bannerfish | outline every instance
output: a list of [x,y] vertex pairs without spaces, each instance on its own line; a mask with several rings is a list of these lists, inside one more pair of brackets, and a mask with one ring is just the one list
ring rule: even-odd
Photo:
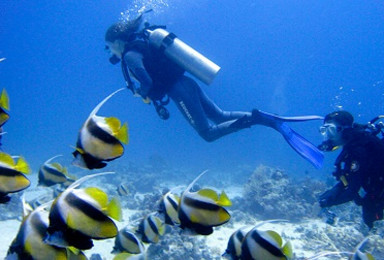
[[23,157],[18,157],[16,164],[11,155],[0,151],[0,203],[7,203],[10,199],[8,196],[9,193],[13,193],[18,192],[27,188],[30,186],[30,182],[28,178],[23,174],[28,174],[30,171],[29,167],[27,163]]
[[[242,227],[234,232],[230,237],[228,242],[226,251],[225,252],[222,256],[228,259],[235,260],[236,260],[240,259],[241,255],[241,247],[245,237],[246,237],[247,233],[250,228],[246,229],[246,227]],[[256,228],[261,226],[267,223],[278,222],[288,222],[287,220],[281,219],[272,219],[270,220],[262,221],[257,224],[252,228]]]
[[139,225],[137,232],[141,237],[141,240],[146,243],[156,243],[159,241],[159,237],[165,234],[165,226],[164,224],[159,217],[156,216],[152,213],[143,218]]
[[130,193],[128,186],[128,185],[123,183],[123,184],[118,185],[117,190],[117,191],[119,195],[120,196],[125,197],[123,196],[128,196]]
[[0,127],[1,127],[7,122],[10,117],[7,111],[10,109],[9,100],[8,94],[7,93],[5,89],[3,89],[0,96]]
[[160,201],[159,208],[158,212],[164,216],[164,220],[165,224],[172,225],[178,225],[180,224],[180,220],[178,215],[178,211],[180,198],[176,195],[169,191],[164,195]]
[[52,160],[63,155],[57,155],[47,160],[40,168],[38,175],[38,185],[42,186],[46,186],[49,187],[58,184],[63,184],[67,182],[74,182],[74,178],[69,176],[66,168],[64,167],[60,164],[55,162],[51,163]]
[[227,245],[227,248],[224,254],[222,256],[232,260],[239,260],[241,255],[241,249],[242,243],[247,233],[248,232],[243,229],[238,229],[231,235]]
[[97,169],[105,167],[107,164],[106,162],[111,161],[122,156],[124,151],[123,144],[128,144],[128,127],[127,123],[121,124],[120,119],[113,117],[105,117],[97,116],[96,114],[103,104],[118,92],[124,89],[124,87],[114,92],[108,96],[95,107],[83,125],[79,132],[76,146],[73,155],[75,157],[73,164],[82,168],[91,169]]
[[98,240],[115,237],[118,232],[117,226],[111,218],[121,220],[121,208],[119,202],[114,198],[110,202],[106,193],[98,188],[94,187],[89,187],[80,189],[76,189],[80,184],[89,179],[98,176],[108,174],[112,174],[112,172],[105,172],[86,176],[76,181],[57,197],[53,203],[49,215],[49,220],[48,235],[45,241],[52,245],[63,247],[71,246],[83,250],[93,248],[93,243],[92,239],[98,239]]
[[206,171],[204,171],[192,182],[182,194],[179,205],[178,214],[180,221],[180,227],[184,229],[186,228],[201,235],[210,235],[213,231],[213,227],[222,225],[230,220],[230,215],[224,206],[231,206],[231,202],[224,191],[219,196],[213,189],[201,189],[195,192],[190,191],[196,182]]
[[134,231],[130,230],[128,226],[127,226],[122,229],[119,232],[115,239],[115,244],[112,252],[113,254],[124,253],[136,254],[140,254],[145,252],[145,248],[144,245],[140,239],[136,236]]
[[249,231],[243,241],[241,249],[241,259],[266,260],[283,260],[292,259],[293,255],[292,250],[292,246],[290,241],[286,242],[283,246],[283,241],[280,235],[276,232],[271,230],[263,231],[254,228],[250,231]]
[[60,260],[73,259],[86,259],[85,255],[79,251],[74,252],[69,249],[56,247],[45,243],[44,240],[48,225],[48,212],[46,208],[49,203],[44,204],[34,210],[23,200],[23,206],[24,218],[21,224],[15,239],[14,239],[9,248],[5,260],[20,259],[56,259]]
[[358,244],[355,248],[353,252],[340,252],[342,251],[330,252],[331,251],[323,252],[319,253],[311,257],[304,259],[307,260],[314,260],[319,258],[323,258],[327,256],[336,255],[349,255],[349,260],[375,260],[375,259],[372,254],[368,253],[364,253],[360,250],[363,245],[369,238],[370,237],[366,237],[365,239]]

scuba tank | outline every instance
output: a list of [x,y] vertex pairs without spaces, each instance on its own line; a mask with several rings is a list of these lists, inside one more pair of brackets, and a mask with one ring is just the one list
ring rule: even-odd
[[206,84],[209,85],[213,80],[220,69],[218,65],[214,63],[185,43],[177,38],[174,34],[160,28],[152,30],[147,29],[145,33],[148,38],[150,45],[164,52],[165,56],[177,64],[185,70]]

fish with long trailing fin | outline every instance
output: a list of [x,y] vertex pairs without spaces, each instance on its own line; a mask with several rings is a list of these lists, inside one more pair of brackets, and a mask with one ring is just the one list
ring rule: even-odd
[[222,225],[228,222],[231,217],[229,213],[224,207],[227,206],[227,207],[233,205],[224,191],[219,195],[214,190],[206,188],[193,192],[191,190],[194,185],[201,176],[208,171],[204,171],[194,180],[190,184],[182,194],[180,200],[178,212],[178,216],[180,220],[180,227],[183,229],[187,229],[201,235],[210,235],[213,231],[213,227]]
[[259,230],[256,227],[249,231],[246,236],[243,240],[241,248],[241,255],[240,259],[259,260],[287,260],[292,259],[293,255],[292,248],[290,241],[286,242],[283,246],[283,240],[281,236],[276,232],[272,230],[263,231]]
[[[228,242],[226,251],[225,252],[222,256],[223,258],[228,259],[235,260],[239,260],[241,256],[242,252],[241,248],[244,240],[249,230],[250,229],[246,227],[242,227],[234,232],[230,237]],[[274,219],[270,220],[263,221],[251,228],[256,228],[261,226],[267,223],[278,222],[288,222],[287,220],[281,219]]]
[[125,89],[121,88],[108,96],[95,107],[83,125],[79,132],[76,146],[73,155],[75,158],[73,164],[82,168],[91,169],[97,169],[105,167],[108,162],[116,159],[122,156],[124,152],[124,148],[123,144],[127,144],[129,139],[128,134],[128,127],[127,123],[121,124],[120,120],[115,117],[102,117],[96,115],[102,105],[118,92],[119,92]]
[[122,216],[120,204],[116,199],[109,200],[108,195],[100,189],[95,187],[77,188],[87,180],[94,177],[109,174],[113,174],[113,172],[102,173],[90,175],[81,178],[72,184],[56,198],[52,205],[49,215],[49,220],[48,235],[45,242],[60,247],[68,247],[72,246],[82,250],[93,248],[93,243],[92,239],[100,240],[115,237],[118,233],[117,226],[111,218],[120,221]]
[[172,190],[171,190],[164,194],[159,203],[159,207],[158,211],[160,215],[164,216],[164,220],[165,224],[172,225],[178,225],[180,224],[180,220],[178,215],[178,211],[180,199],[180,197],[172,193]]
[[83,260],[88,259],[81,251],[67,248],[61,248],[47,244],[44,241],[48,225],[48,212],[46,209],[51,202],[46,203],[33,210],[31,209],[30,205],[26,203],[23,196],[22,203],[23,201],[23,207],[24,217],[16,237],[11,244],[7,253],[6,260],[27,259],[56,259],[60,260],[73,259]]
[[164,235],[165,231],[165,225],[161,219],[153,213],[151,213],[142,219],[140,223],[136,232],[141,238],[142,241],[146,243],[158,243],[160,237]]
[[23,157],[18,157],[17,162],[15,162],[12,156],[4,152],[0,152],[0,203],[5,203],[10,200],[9,193],[13,193],[21,191],[29,187],[30,185],[30,180],[24,175],[29,173],[30,169],[28,164]]
[[145,249],[144,245],[140,239],[136,235],[134,230],[132,230],[127,226],[122,229],[119,232],[115,239],[115,244],[113,248],[112,254],[128,253],[133,255],[140,254],[145,254]]
[[75,178],[69,175],[66,167],[64,167],[59,163],[55,162],[51,163],[52,160],[63,155],[57,155],[53,157],[44,162],[42,166],[40,167],[38,175],[38,185],[41,186],[45,186],[49,187],[58,184],[73,183],[75,180]]

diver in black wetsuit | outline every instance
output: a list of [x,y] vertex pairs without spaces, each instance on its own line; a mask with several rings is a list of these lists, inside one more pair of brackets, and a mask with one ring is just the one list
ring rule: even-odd
[[[193,79],[184,75],[185,70],[196,76],[196,69],[191,67],[196,64],[204,69],[212,69],[208,63],[194,57],[190,58],[191,55],[201,55],[185,47],[174,35],[162,30],[157,26],[150,26],[146,23],[144,29],[140,29],[142,22],[142,14],[139,17],[133,20],[115,23],[107,30],[105,37],[106,47],[111,53],[110,63],[115,64],[121,61],[123,73],[128,86],[135,95],[140,95],[146,103],[151,102],[162,119],[166,119],[170,116],[165,106],[168,102],[163,99],[167,96],[173,100],[183,115],[202,138],[209,142],[213,141],[223,136],[257,124],[264,125],[275,129],[280,132],[291,146],[302,156],[308,160],[316,167],[320,167],[323,160],[323,154],[313,145],[290,128],[285,122],[314,120],[323,119],[319,116],[282,117],[257,110],[251,112],[231,111],[223,111],[208,97]],[[160,43],[160,47],[156,48],[151,40],[154,32],[166,33]],[[131,80],[131,76],[140,82],[140,87],[136,88]],[[173,47],[178,53],[177,58],[171,51]],[[186,60],[181,60],[183,56],[187,56]],[[209,78],[206,82],[212,81]]]
[[[363,219],[366,225],[371,229],[374,221],[383,219],[384,199],[384,141],[379,138],[365,127],[355,123],[352,115],[346,111],[337,111],[327,115],[324,120],[324,124],[319,130],[326,139],[320,147],[323,151],[332,151],[341,145],[343,149],[337,158],[335,164],[335,171],[333,174],[339,182],[331,189],[327,191],[320,196],[319,203],[322,208],[325,208],[345,203],[349,201],[353,201],[358,205],[362,206],[363,212]],[[361,187],[365,195],[360,191]]]

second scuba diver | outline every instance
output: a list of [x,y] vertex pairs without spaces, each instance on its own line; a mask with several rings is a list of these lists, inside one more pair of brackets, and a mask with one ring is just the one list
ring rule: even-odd
[[[180,111],[190,124],[204,140],[211,142],[225,135],[256,125],[263,125],[274,129],[280,132],[293,149],[310,162],[317,168],[321,167],[323,160],[323,154],[312,144],[289,127],[285,122],[293,122],[323,119],[319,116],[282,117],[255,109],[250,112],[234,111],[225,111],[218,107],[204,92],[194,79],[183,74],[187,71],[205,83],[209,85],[220,68],[215,64],[178,39],[173,33],[169,33],[160,26],[151,26],[147,23],[143,23],[143,18],[142,14],[133,20],[118,22],[110,26],[105,35],[106,49],[111,52],[110,63],[115,64],[121,61],[122,70],[128,87],[135,95],[140,95],[146,103],[152,103],[161,119],[169,118],[169,112],[164,106],[169,102],[169,98],[173,100]],[[140,84],[140,87],[136,87],[130,77],[134,77]]]
[[319,199],[320,207],[326,210],[329,207],[353,201],[358,205],[362,206],[364,224],[365,223],[371,230],[375,221],[383,219],[384,199],[384,141],[376,135],[380,133],[383,134],[384,125],[374,123],[378,120],[382,120],[383,116],[379,116],[372,120],[366,125],[354,123],[354,118],[348,111],[336,111],[329,114],[325,117],[323,126],[320,127],[320,132],[324,137],[324,141],[319,147],[325,151],[335,151],[339,146],[343,148],[336,160],[333,174],[339,182],[335,186],[321,195]]

